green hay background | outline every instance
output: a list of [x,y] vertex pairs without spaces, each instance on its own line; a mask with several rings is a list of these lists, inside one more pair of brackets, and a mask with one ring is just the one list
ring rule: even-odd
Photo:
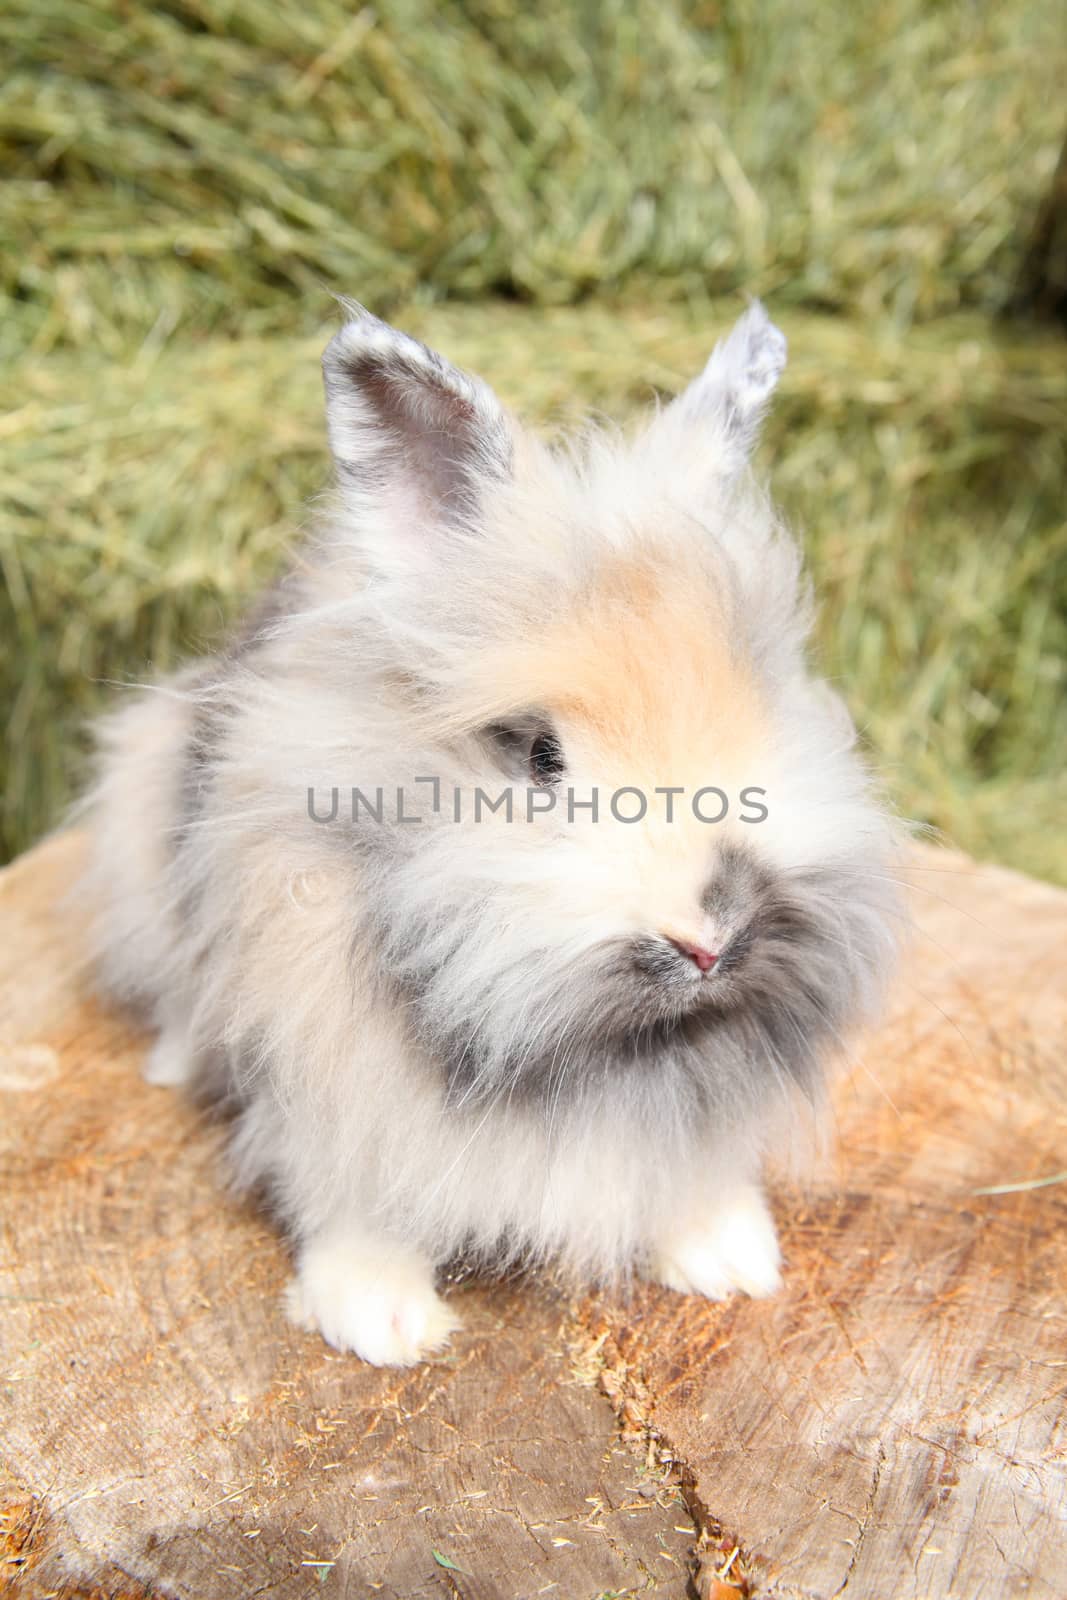
[[0,698],[4,711],[2,847],[20,850],[56,820],[82,769],[85,717],[125,683],[207,645],[282,557],[326,472],[317,359],[336,317],[330,293],[352,293],[488,376],[531,419],[553,423],[585,404],[618,414],[684,383],[750,291],[763,295],[791,338],[792,358],[762,458],[808,552],[821,602],[820,656],[852,705],[904,811],[970,849],[1067,882],[1067,341],[999,319],[1062,141],[1067,52],[1060,0],[1002,0],[998,7],[916,0],[737,3],[387,0],[361,9],[327,0],[140,5],[111,0],[8,0],[0,107],[0,483]]

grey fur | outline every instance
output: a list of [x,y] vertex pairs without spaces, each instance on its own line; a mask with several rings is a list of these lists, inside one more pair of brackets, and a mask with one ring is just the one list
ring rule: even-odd
[[[461,1252],[483,1262],[555,1258],[597,1279],[648,1269],[679,1288],[768,1292],[777,1280],[777,1244],[754,1179],[778,1126],[818,1100],[826,1062],[877,1004],[892,963],[900,903],[891,866],[895,831],[851,745],[850,722],[804,662],[809,603],[796,550],[743,465],[785,348],[762,312],[752,311],[686,395],[630,443],[593,431],[572,451],[550,451],[520,429],[481,382],[361,312],[325,354],[328,424],[338,472],[335,498],[289,575],[216,659],[135,699],[103,727],[86,888],[95,905],[94,954],[102,986],[148,1010],[160,1031],[149,1072],[159,1082],[184,1078],[232,1113],[235,1175],[270,1192],[300,1252],[293,1312],[372,1360],[415,1360],[453,1325],[431,1288],[433,1268]],[[533,742],[551,731],[550,790],[561,762],[580,788],[614,769],[616,786],[674,784],[683,767],[708,786],[766,791],[766,819],[706,828],[682,805],[675,825],[546,814],[456,821],[417,784],[433,774],[445,795],[537,781]],[[416,821],[309,820],[307,794],[404,792]],[[696,1241],[679,1236],[676,1194],[684,1184],[706,1230]],[[714,938],[719,961],[702,977],[676,945]]]

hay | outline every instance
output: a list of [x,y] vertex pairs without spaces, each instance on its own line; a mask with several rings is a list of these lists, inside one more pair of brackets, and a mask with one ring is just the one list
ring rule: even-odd
[[961,308],[999,306],[1018,269],[1018,230],[1032,219],[1062,138],[1063,30],[1058,0],[1005,0],[997,6],[889,0],[875,8],[846,1],[734,0],[476,0],[464,5],[392,0],[358,9],[341,0],[177,0],[153,6],[114,0],[7,0],[0,138],[8,179],[0,199],[1,280],[13,303],[2,337],[44,350],[64,341],[121,357],[152,330],[296,331],[317,325],[323,289],[356,293],[381,308],[420,298],[509,294],[547,304],[612,292],[659,301],[748,290],[775,300],[903,322]]
[[766,294],[790,335],[794,356],[766,450],[778,491],[804,534],[823,603],[819,647],[884,761],[901,807],[970,848],[1067,881],[1062,750],[1067,747],[1067,531],[1064,520],[1067,366],[1064,344],[996,326],[1063,136],[1056,94],[1065,65],[1056,4],[1011,0],[995,9],[894,0],[888,7],[610,3],[439,7],[395,0],[361,11],[320,0],[292,9],[249,0],[145,9],[81,0],[14,0],[4,26],[17,58],[0,91],[0,290],[4,295],[0,421],[0,697],[5,707],[3,844],[21,849],[56,816],[79,772],[82,718],[120,681],[209,643],[247,594],[278,562],[326,468],[316,361],[330,318],[328,289],[359,294],[486,374],[528,416],[551,420],[576,399],[615,413],[685,379],[748,289]]

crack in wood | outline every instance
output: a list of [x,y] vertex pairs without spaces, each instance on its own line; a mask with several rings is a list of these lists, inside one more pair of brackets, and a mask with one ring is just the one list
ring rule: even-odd
[[8,1096],[0,1123],[0,1177],[12,1222],[0,1237],[0,1308],[7,1372],[3,1550],[28,1596],[54,1588],[148,1600],[176,1590],[226,1600],[307,1595],[305,1560],[333,1560],[323,1593],[379,1592],[383,1600],[427,1600],[443,1591],[431,1544],[478,1571],[463,1600],[513,1599],[522,1585],[584,1596],[651,1583],[676,1596],[682,1570],[691,1596],[814,1599],[913,1590],[928,1600],[958,1600],[1010,1582],[1036,1600],[1067,1595],[1067,1464],[1061,1451],[1067,1324],[1067,1188],[979,1195],[981,1189],[1058,1170],[1067,1126],[1067,896],[993,868],[958,864],[920,914],[953,960],[926,960],[922,1004],[906,990],[866,1053],[889,1100],[858,1072],[838,1092],[836,1171],[776,1192],[789,1271],[778,1299],[716,1306],[640,1285],[624,1303],[605,1295],[565,1308],[547,1281],[453,1288],[467,1324],[451,1358],[402,1376],[374,1372],[287,1328],[278,1309],[285,1255],[262,1217],[219,1190],[216,1134],[179,1102],[137,1082],[142,1040],[76,992],[76,954],[51,904],[73,874],[77,842],[60,837],[0,876],[0,1011],[11,1039],[55,1051],[56,1079]]

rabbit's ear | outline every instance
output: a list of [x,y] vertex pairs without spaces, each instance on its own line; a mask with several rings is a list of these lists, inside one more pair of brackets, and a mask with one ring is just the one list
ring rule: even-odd
[[416,340],[400,332],[358,307],[348,306],[355,316],[331,339],[323,360],[329,438],[343,493],[360,508],[379,510],[388,507],[397,533],[410,539],[446,525],[468,525],[477,514],[480,488],[488,479],[505,477],[510,471],[513,432],[507,414],[487,385],[456,368]]
[[786,363],[787,346],[784,334],[771,322],[760,301],[754,301],[726,337],[716,345],[702,373],[689,386],[668,408],[666,416],[674,423],[692,424],[709,432],[711,444],[727,473],[739,471],[749,458],[758,440],[759,428],[768,403]]

